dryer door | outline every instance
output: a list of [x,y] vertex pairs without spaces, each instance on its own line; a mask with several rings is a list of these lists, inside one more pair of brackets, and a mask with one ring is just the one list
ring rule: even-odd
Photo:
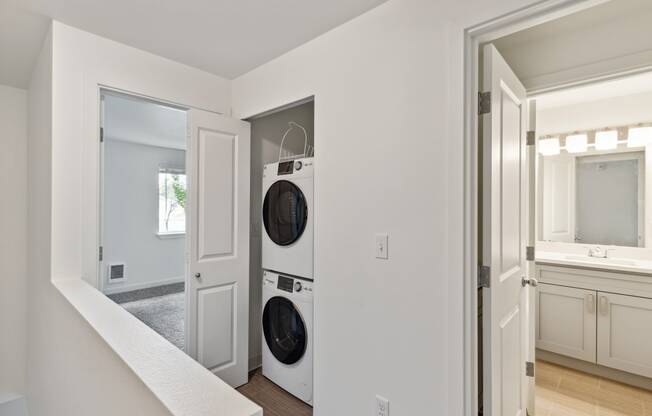
[[268,300],[264,308],[263,315],[263,330],[266,343],[268,347],[276,359],[287,365],[294,364],[302,358],[306,350],[307,344],[307,332],[305,323],[299,312],[291,301],[284,297],[276,296]]
[[308,211],[306,199],[300,188],[290,181],[285,180],[281,180],[274,183],[268,190],[265,196],[263,206],[263,223],[268,236],[275,243],[282,246],[286,246],[291,244],[298,240],[302,234],[306,226],[308,218]]

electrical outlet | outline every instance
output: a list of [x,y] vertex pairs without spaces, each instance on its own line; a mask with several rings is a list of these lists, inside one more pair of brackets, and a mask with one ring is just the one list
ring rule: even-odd
[[389,416],[389,400],[381,396],[377,395],[376,398],[376,412],[375,416]]
[[381,259],[388,259],[388,234],[380,233],[375,235],[375,246],[376,244],[375,250],[376,258]]

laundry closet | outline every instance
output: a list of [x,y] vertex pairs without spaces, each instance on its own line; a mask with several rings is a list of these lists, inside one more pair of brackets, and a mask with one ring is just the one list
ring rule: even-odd
[[[313,230],[313,208],[314,100],[310,98],[272,110],[248,119],[251,125],[250,271],[249,334],[249,370],[263,366],[264,376],[307,404],[312,403],[312,298],[314,241]],[[276,331],[284,332],[283,337],[269,332],[274,329],[264,328],[263,320],[288,320],[288,322],[276,324]],[[267,303],[268,315],[274,314],[273,318],[263,316]],[[288,335],[286,331],[295,331]]]

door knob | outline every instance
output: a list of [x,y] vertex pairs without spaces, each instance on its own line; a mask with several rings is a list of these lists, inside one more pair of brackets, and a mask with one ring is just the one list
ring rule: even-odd
[[194,277],[198,279],[201,277],[201,273],[195,273]]
[[524,276],[522,276],[522,280],[521,282],[523,287],[525,287],[527,285],[534,287],[538,286],[538,282],[536,278],[532,277],[533,278],[527,278]]

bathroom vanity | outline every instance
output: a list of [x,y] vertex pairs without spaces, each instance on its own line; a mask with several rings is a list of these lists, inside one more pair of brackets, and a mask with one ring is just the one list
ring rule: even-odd
[[537,356],[544,359],[649,388],[652,383],[652,352],[652,262],[639,260],[612,258],[595,258],[586,256],[544,252],[537,252],[536,275],[538,282],[536,301],[536,338]]

